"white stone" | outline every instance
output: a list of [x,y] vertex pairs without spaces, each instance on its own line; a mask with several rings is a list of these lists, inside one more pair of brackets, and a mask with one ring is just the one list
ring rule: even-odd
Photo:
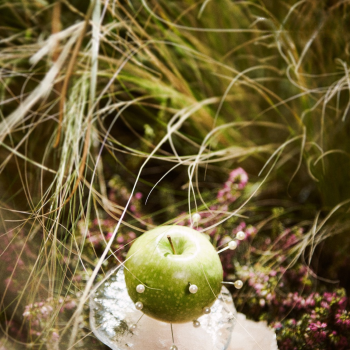
[[265,322],[256,322],[247,320],[245,315],[238,313],[237,316],[237,322],[232,334],[230,343],[227,350],[278,350],[276,336],[273,330],[269,328]]

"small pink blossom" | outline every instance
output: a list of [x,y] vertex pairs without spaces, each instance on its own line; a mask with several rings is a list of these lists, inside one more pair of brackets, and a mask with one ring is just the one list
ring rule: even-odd
[[106,239],[107,241],[110,240],[113,235],[113,232],[108,232],[106,236]]
[[65,309],[67,310],[70,310],[76,307],[76,302],[73,300],[68,301],[65,305]]
[[135,198],[138,200],[140,200],[143,196],[144,195],[140,192],[138,192],[135,194]]
[[136,238],[136,234],[134,232],[130,231],[128,234],[129,238],[133,240],[134,239]]
[[248,182],[248,176],[246,172],[240,167],[236,169],[232,170],[229,176],[229,181],[238,183],[237,184],[239,189],[243,189],[246,185]]
[[283,327],[282,323],[278,322],[274,324],[274,328],[277,329],[281,329]]
[[326,328],[327,324],[326,323],[322,323],[319,321],[315,322],[317,323],[310,323],[309,328],[311,329],[309,330],[316,331],[322,328]]
[[116,241],[119,243],[123,243],[124,241],[124,239],[122,235],[120,235],[118,236]]
[[59,340],[59,335],[58,333],[54,331],[51,335],[51,341],[56,342]]

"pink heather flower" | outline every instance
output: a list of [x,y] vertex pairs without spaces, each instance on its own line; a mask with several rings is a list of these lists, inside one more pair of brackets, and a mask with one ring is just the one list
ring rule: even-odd
[[274,324],[274,328],[277,329],[281,329],[283,327],[282,323],[278,322]]
[[262,307],[264,307],[266,303],[264,299],[260,299],[259,301],[259,305]]
[[110,240],[113,234],[113,232],[108,232],[106,236],[106,239],[107,241]]
[[[245,171],[241,168],[238,168],[230,172],[228,180],[224,184],[223,188],[218,191],[217,197],[218,201],[222,203],[227,202],[227,204],[232,203],[239,197],[237,190],[242,190],[246,185],[248,181],[248,177]],[[222,208],[219,209],[223,210]]]
[[317,323],[310,323],[309,328],[311,329],[309,330],[316,331],[322,328],[326,328],[327,324],[326,323],[322,323],[319,321],[315,322]]
[[51,336],[51,341],[56,342],[59,340],[59,335],[58,333],[54,331]]
[[76,302],[73,300],[70,301],[65,304],[65,308],[66,310],[70,310],[76,307]]
[[327,302],[323,301],[321,303],[321,307],[326,308],[324,309],[329,309],[330,307],[330,306]]
[[119,235],[117,238],[117,242],[119,243],[123,243],[124,241],[124,240],[123,236]]
[[257,229],[253,226],[249,225],[246,229],[245,232],[247,236],[255,235],[257,233]]
[[348,298],[344,297],[339,301],[338,305],[341,310],[344,310],[347,304],[347,299]]
[[134,239],[136,238],[136,234],[134,232],[130,231],[128,234],[129,238],[133,240]]
[[229,175],[229,181],[234,182],[236,182],[238,185],[238,189],[243,189],[246,185],[248,182],[248,176],[246,172],[241,168],[240,167],[238,168],[233,170]]
[[23,317],[25,317],[30,318],[31,314],[30,311],[26,311],[23,313]]
[[231,232],[234,234],[235,234],[240,231],[242,231],[246,228],[246,224],[243,220],[242,222],[240,222],[238,226]]
[[220,199],[224,197],[225,191],[223,190],[219,190],[218,194],[217,195],[217,199]]
[[255,289],[258,291],[259,291],[264,288],[264,285],[260,283],[258,283],[254,285]]
[[100,240],[98,236],[96,235],[92,235],[94,236],[89,236],[88,240],[93,246],[97,246],[100,242]]
[[327,332],[323,331],[322,330],[319,334],[319,338],[318,336],[319,341],[324,341],[327,337]]
[[44,318],[45,318],[49,315],[49,311],[47,307],[46,306],[42,306],[44,307],[41,307],[40,311]]
[[135,198],[138,200],[140,200],[143,196],[141,192],[137,192],[135,195]]

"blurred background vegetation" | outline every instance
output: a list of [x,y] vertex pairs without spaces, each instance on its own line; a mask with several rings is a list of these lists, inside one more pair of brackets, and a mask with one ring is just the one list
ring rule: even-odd
[[[0,5],[0,211],[1,215],[0,284],[1,345],[6,349],[36,348],[41,349],[104,348],[89,331],[86,299],[93,282],[126,255],[127,244],[144,231],[160,224],[182,222],[187,225],[191,213],[199,211],[205,219],[202,226],[216,245],[224,244],[239,226],[252,233],[234,254],[223,258],[227,280],[241,277],[247,285],[238,293],[233,291],[238,308],[253,319],[265,319],[276,328],[281,349],[309,349],[320,343],[320,349],[347,349],[350,334],[349,315],[345,305],[350,291],[349,227],[350,181],[350,78],[348,65],[350,52],[350,1],[335,0],[273,1],[266,0],[238,1],[220,0],[190,1],[40,0],[1,0]],[[232,188],[235,200],[223,203],[217,195],[232,170],[240,167],[249,175],[249,183],[242,189]],[[317,300],[306,308],[296,306],[308,298]],[[266,291],[257,287],[259,275]],[[299,302],[287,293],[298,293]],[[313,310],[316,316],[312,319],[305,319]],[[329,307],[320,304],[328,298]]]

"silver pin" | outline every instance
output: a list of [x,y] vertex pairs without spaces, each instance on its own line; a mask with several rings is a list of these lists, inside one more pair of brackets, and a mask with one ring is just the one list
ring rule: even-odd
[[233,283],[236,289],[241,289],[243,286],[243,282],[240,280],[238,280]]
[[189,287],[189,289],[190,293],[194,294],[198,292],[198,288],[195,284],[191,284]]
[[193,322],[193,326],[196,328],[200,327],[200,322],[198,320],[194,320]]
[[244,232],[243,231],[239,231],[236,235],[236,238],[239,240],[244,240],[246,236]]
[[192,220],[193,224],[198,224],[201,219],[201,215],[197,213],[196,213],[192,215]]
[[144,293],[145,289],[145,286],[143,284],[139,284],[138,286],[137,284],[136,291],[139,293]]
[[231,250],[235,250],[237,247],[237,242],[235,241],[230,241],[228,244],[228,248]]
[[211,308],[210,307],[206,307],[203,309],[203,313],[206,314],[210,314],[211,310]]
[[143,303],[139,301],[135,303],[135,308],[138,310],[142,310],[143,308]]

